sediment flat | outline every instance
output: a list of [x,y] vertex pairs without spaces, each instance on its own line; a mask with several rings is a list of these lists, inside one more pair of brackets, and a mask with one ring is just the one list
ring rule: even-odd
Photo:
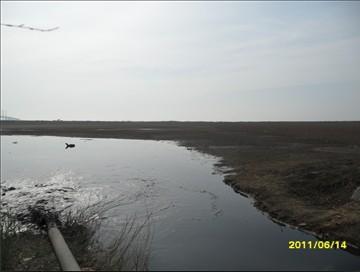
[[324,239],[346,241],[354,246],[351,251],[358,255],[360,246],[360,200],[351,197],[360,184],[360,122],[228,122],[135,122],[81,121],[1,121],[1,135],[45,135],[75,137],[166,140],[175,141],[184,146],[223,158],[218,166],[226,165],[233,169],[226,172],[224,182],[230,185],[235,191],[251,195],[255,200],[255,206],[269,214],[272,218],[307,231],[313,232]]

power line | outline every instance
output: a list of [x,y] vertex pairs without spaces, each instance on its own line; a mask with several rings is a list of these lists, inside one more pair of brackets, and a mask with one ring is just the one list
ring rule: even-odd
[[38,28],[27,26],[23,24],[16,25],[12,24],[7,24],[1,23],[2,26],[13,27],[21,28],[26,29],[32,30],[36,31],[47,32],[53,31],[59,29],[59,27],[57,27],[46,29]]

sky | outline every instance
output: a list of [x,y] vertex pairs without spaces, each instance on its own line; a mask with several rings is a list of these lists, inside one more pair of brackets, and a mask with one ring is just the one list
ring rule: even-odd
[[44,32],[1,26],[1,107],[10,116],[28,120],[105,120],[156,121],[166,120],[189,121],[321,121],[360,120],[360,2],[326,1],[315,2],[295,1],[276,2],[214,1],[133,2],[119,1],[100,2],[92,1],[38,1],[1,1],[1,24],[24,24],[32,27],[45,28],[60,27],[56,31]]

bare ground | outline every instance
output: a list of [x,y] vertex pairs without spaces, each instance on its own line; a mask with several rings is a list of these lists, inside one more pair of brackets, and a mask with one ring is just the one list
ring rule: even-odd
[[50,135],[74,137],[174,140],[185,146],[223,158],[221,164],[234,168],[225,177],[225,182],[233,187],[235,191],[250,194],[255,200],[255,205],[275,219],[315,233],[321,238],[335,240],[345,240],[354,246],[350,251],[359,255],[360,241],[360,202],[351,199],[351,195],[360,184],[360,122],[110,122],[16,121],[1,121],[1,135]]

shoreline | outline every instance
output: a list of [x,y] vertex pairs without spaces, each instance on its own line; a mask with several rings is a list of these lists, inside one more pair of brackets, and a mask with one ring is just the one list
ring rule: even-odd
[[26,135],[101,138],[156,140],[168,140],[177,142],[179,145],[222,158],[219,166],[226,166],[233,169],[224,173],[224,182],[233,188],[235,192],[248,195],[253,198],[255,207],[267,213],[270,218],[326,240],[345,240],[352,246],[346,250],[356,255],[360,255],[360,201],[351,200],[352,192],[360,186],[360,122],[190,122],[124,122],[22,121],[1,121],[1,135]]

